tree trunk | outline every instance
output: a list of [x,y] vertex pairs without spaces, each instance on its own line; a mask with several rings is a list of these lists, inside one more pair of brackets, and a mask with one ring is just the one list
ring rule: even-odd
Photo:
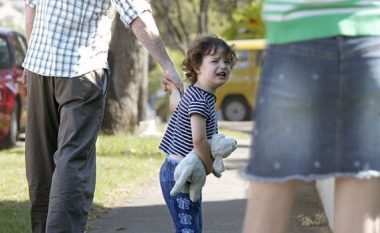
[[138,111],[138,118],[139,122],[145,120],[146,120],[147,116],[148,100],[149,102],[148,95],[149,97],[148,82],[149,62],[149,55],[147,50],[145,49],[144,48],[141,52],[142,59],[141,74],[141,78],[139,84],[139,90]]
[[139,113],[145,111],[146,103],[147,88],[147,75],[146,52],[142,45],[136,39],[131,29],[126,29],[120,20],[118,15],[115,16],[114,28],[109,51],[108,58],[111,74],[106,102],[106,106],[103,124],[102,128],[103,132],[111,134],[118,133],[133,133],[137,128],[140,118],[144,117]]
[[201,0],[200,3],[199,23],[199,34],[207,34],[208,32],[208,26],[207,28],[208,20],[208,10],[210,2],[210,0]]

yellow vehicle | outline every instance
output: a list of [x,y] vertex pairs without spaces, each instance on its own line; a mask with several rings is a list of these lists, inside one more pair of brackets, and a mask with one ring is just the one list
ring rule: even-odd
[[265,48],[265,41],[262,39],[253,39],[251,40],[240,40],[228,41],[229,44],[234,46],[238,58],[238,62],[231,74],[228,82],[217,90],[216,95],[217,98],[216,103],[216,109],[222,113],[223,120],[234,121],[252,120],[255,105],[255,101],[257,88],[259,82],[259,78],[261,66],[261,61],[262,53]]

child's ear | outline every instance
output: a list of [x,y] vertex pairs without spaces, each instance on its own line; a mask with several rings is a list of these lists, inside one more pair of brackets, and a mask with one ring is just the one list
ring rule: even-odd
[[194,67],[194,71],[198,74],[200,73],[200,68],[198,67]]

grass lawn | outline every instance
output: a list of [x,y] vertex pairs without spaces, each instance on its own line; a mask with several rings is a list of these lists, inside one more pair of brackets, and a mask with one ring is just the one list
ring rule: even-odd
[[0,151],[0,193],[0,233],[29,233],[29,215],[28,211],[29,207],[27,186],[25,173],[24,150],[23,148],[15,148],[13,149]]
[[[100,135],[97,144],[97,181],[93,208],[89,218],[95,217],[110,208],[125,202],[130,195],[141,189],[150,182],[158,182],[158,171],[164,157],[163,153],[158,151],[158,146],[160,142],[160,138],[154,137],[142,137],[123,135],[116,135],[112,136]],[[29,207],[27,185],[26,181],[24,155],[24,147],[20,146],[12,149],[0,151],[0,233],[30,233]],[[247,139],[249,135],[239,132],[234,132],[221,129],[221,133],[240,139]]]
[[[97,144],[97,182],[94,200],[94,207],[92,211],[91,216],[97,215],[106,208],[115,206],[124,201],[134,192],[143,186],[147,182],[157,177],[157,173],[163,159],[163,154],[158,151],[159,138],[147,137],[141,138],[134,136],[127,136],[123,135],[113,136],[100,135]],[[26,181],[24,155],[24,149],[23,146],[0,151],[0,233],[30,233],[29,207],[27,185]]]

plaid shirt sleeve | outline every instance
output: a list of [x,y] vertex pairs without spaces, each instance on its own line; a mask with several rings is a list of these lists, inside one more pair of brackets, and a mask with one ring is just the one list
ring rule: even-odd
[[[134,20],[135,19],[142,13],[145,11],[151,11],[150,4],[144,0],[110,0],[113,4],[117,11],[120,15],[121,20],[125,26],[129,27]],[[28,0],[31,1],[33,0]]]
[[35,7],[37,5],[38,1],[39,0],[24,0],[26,4],[27,4],[32,7]]

